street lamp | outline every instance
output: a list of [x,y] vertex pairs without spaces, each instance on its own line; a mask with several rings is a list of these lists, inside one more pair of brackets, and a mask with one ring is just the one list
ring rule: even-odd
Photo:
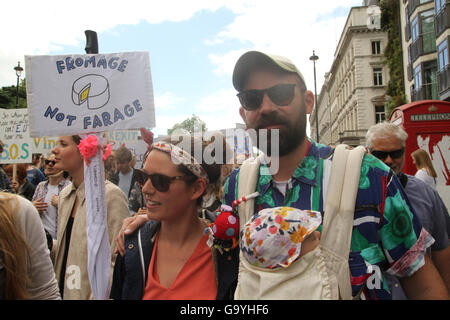
[[16,108],[18,108],[18,104],[19,88],[19,82],[21,74],[23,70],[24,69],[20,66],[20,62],[19,60],[18,64],[14,69],[16,73],[17,79],[16,96]]
[[315,100],[314,98],[315,106],[315,111],[316,129],[316,142],[319,143],[319,133],[318,114],[317,93],[316,82],[316,70],[315,65],[316,61],[320,58],[316,55],[315,56],[315,52],[313,49],[313,55],[309,58],[312,62],[313,60],[314,70],[314,78],[315,96]]

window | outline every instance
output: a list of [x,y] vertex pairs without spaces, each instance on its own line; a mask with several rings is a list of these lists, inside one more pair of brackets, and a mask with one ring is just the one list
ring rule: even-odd
[[371,42],[372,48],[372,54],[376,55],[381,54],[381,45],[380,41],[373,41]]
[[435,0],[435,3],[436,13],[440,12],[443,8],[444,10],[445,4],[445,0]]
[[384,121],[386,117],[385,110],[384,106],[382,105],[378,106],[375,106],[375,119],[376,123],[379,123]]
[[422,76],[421,65],[419,64],[414,70],[414,88],[417,92],[422,86]]
[[412,41],[414,42],[418,39],[419,35],[419,31],[418,16],[416,16],[413,20],[411,24],[411,33]]
[[435,28],[434,19],[435,21],[434,14],[434,9],[423,12],[420,13],[420,21],[423,40],[423,53],[428,53],[436,51],[436,39]]
[[373,79],[374,83],[372,83],[376,86],[379,86],[383,85],[383,79],[382,72],[382,68],[373,68]]
[[437,78],[436,80],[437,72],[437,61],[435,60],[430,60],[432,61],[427,61],[423,63],[423,75],[422,84],[425,89],[424,96],[425,94],[424,99],[438,99],[437,84]]
[[449,62],[448,51],[448,43],[446,38],[442,43],[438,45],[438,65],[439,71],[440,71],[444,70],[447,66]]

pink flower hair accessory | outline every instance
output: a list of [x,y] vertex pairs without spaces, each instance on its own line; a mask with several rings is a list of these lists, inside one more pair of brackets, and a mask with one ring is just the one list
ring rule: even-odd
[[99,146],[97,136],[93,135],[88,135],[86,138],[81,140],[78,146],[78,148],[84,159],[87,165],[89,165],[91,161],[91,157],[92,158],[96,155],[99,148],[101,148],[103,155],[103,159],[104,161],[108,158],[111,153],[112,148],[110,144]]

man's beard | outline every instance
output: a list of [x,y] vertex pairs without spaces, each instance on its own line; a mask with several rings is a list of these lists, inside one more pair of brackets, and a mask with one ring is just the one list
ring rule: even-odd
[[[279,116],[275,111],[269,114],[263,114],[257,125],[256,129],[258,133],[257,136],[257,145],[259,149],[269,156],[275,155],[284,156],[290,153],[298,147],[304,140],[306,136],[306,115],[300,113],[298,118],[291,123],[287,120]],[[278,141],[272,141],[272,130],[266,130],[267,132],[262,132],[263,128],[270,125],[280,125]],[[278,148],[272,145],[272,143],[278,143]]]

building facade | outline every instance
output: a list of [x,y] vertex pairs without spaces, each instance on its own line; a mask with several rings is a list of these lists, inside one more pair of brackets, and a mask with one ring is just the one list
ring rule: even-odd
[[405,91],[408,103],[420,100],[433,99],[450,101],[450,79],[449,52],[448,48],[450,32],[450,10],[449,1],[443,0],[400,0],[401,5],[400,9],[402,36]]
[[351,145],[357,145],[365,143],[365,133],[370,126],[386,118],[385,109],[385,91],[389,78],[388,68],[383,63],[383,51],[387,42],[387,35],[380,27],[380,9],[376,6],[371,5],[351,8],[350,12],[335,52],[335,57],[331,69],[325,76],[325,81],[317,100],[317,104],[310,117],[311,137],[316,138],[316,130],[315,113],[318,109],[319,127],[319,143],[334,144],[345,143]]

